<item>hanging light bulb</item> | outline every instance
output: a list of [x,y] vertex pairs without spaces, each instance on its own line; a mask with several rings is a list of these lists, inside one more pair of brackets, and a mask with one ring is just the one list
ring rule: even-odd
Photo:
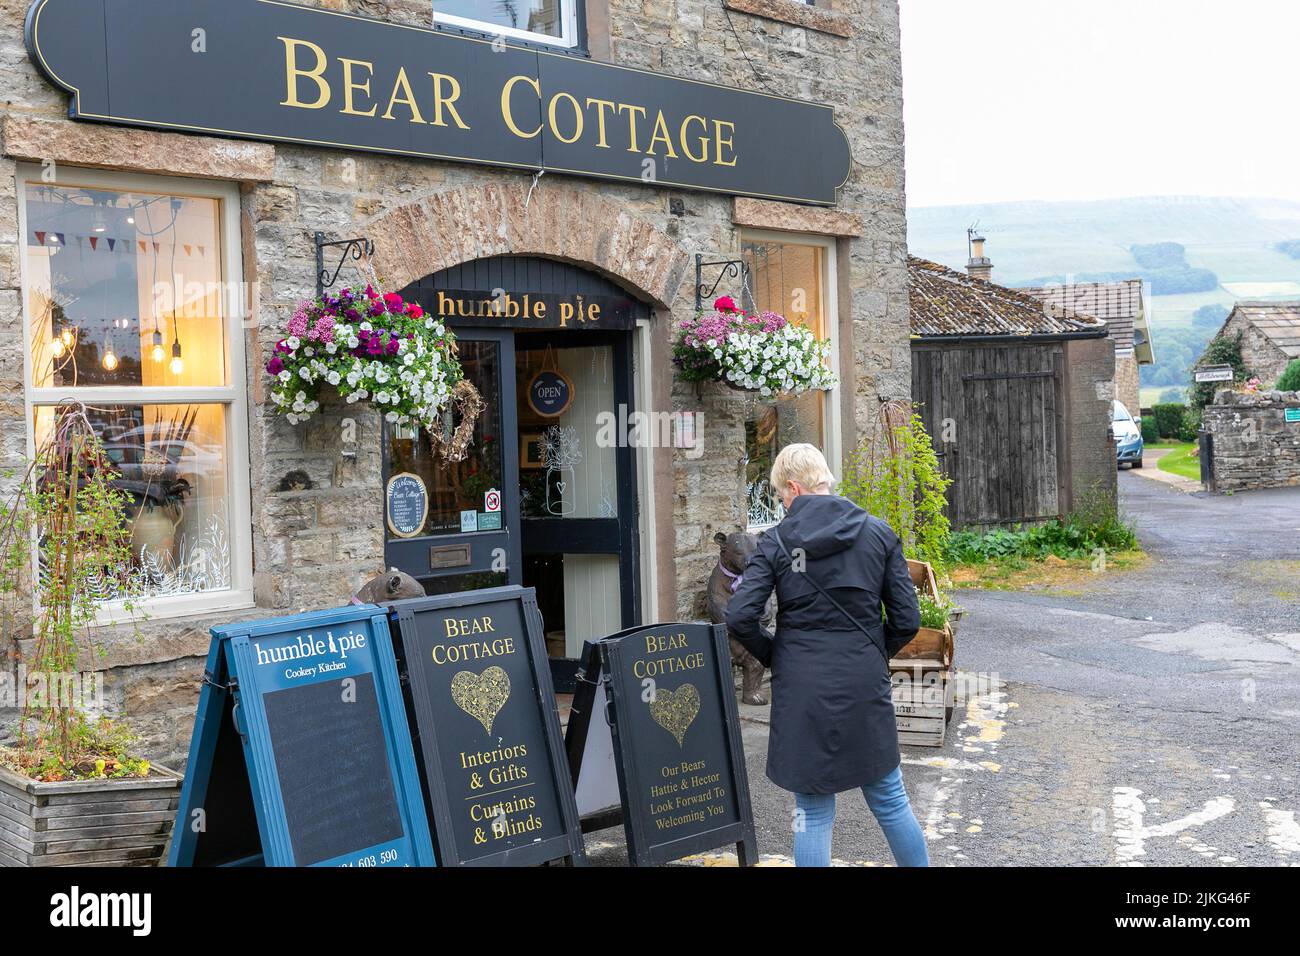
[[60,338],[64,347],[67,348],[71,348],[73,344],[75,336],[71,326],[65,326],[60,333]]
[[152,361],[156,363],[161,363],[165,357],[162,334],[159,330],[155,330],[152,336],[152,349],[151,353]]
[[116,370],[119,364],[119,360],[113,350],[111,345],[108,345],[101,360],[102,367],[107,371],[111,372]]
[[181,347],[179,341],[173,343],[172,352],[172,357],[169,368],[172,374],[179,375],[183,372],[184,364],[181,355]]
[[53,338],[51,345],[51,349],[53,356],[57,359],[62,357],[66,348],[61,337],[57,336]]

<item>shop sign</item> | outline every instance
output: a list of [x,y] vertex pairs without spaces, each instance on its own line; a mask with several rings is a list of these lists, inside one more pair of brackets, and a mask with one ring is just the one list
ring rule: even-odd
[[[752,812],[725,626],[680,623],[634,629],[606,638],[583,653],[583,673],[571,711],[567,742],[571,776],[587,813],[599,813],[609,801],[608,768],[612,749],[629,855],[633,865],[655,865],[725,846],[735,846],[741,865],[752,865],[757,859]],[[609,735],[598,724],[607,720]]]
[[565,295],[550,293],[516,293],[501,289],[491,291],[439,290],[430,294],[421,306],[450,324],[458,326],[604,330],[626,331],[635,328],[636,316],[633,299],[604,295]]
[[527,400],[531,409],[541,417],[552,418],[560,416],[568,410],[574,399],[574,386],[567,376],[558,370],[544,369],[532,378],[527,388]]
[[26,38],[29,54],[52,81],[71,95],[70,114],[75,119],[477,163],[827,205],[851,172],[848,140],[827,106],[553,52],[271,0],[35,0],[28,12]]
[[434,865],[434,855],[385,612],[372,604],[213,628],[169,861],[170,866],[238,865],[379,867]]
[[1231,382],[1234,378],[1234,371],[1231,365],[1216,365],[1199,368],[1195,370],[1194,376],[1196,383]]
[[533,589],[505,587],[396,602],[389,606],[399,646],[400,672],[409,679],[410,707],[418,737],[418,755],[431,807],[435,844],[442,865],[527,865],[565,858],[580,864],[585,858],[572,787],[564,760],[557,708]]
[[400,473],[389,478],[386,490],[386,517],[390,532],[399,537],[408,538],[420,535],[425,525],[429,508],[429,498],[424,481],[417,475],[410,473]]
[[1284,418],[1286,423],[1300,423],[1300,407],[1291,407],[1284,410]]

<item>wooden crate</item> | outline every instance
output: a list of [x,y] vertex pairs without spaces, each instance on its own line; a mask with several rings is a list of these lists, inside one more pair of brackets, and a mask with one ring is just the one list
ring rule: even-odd
[[182,776],[155,764],[147,778],[139,778],[41,783],[0,768],[0,866],[153,866],[159,863],[165,851],[179,803]]
[[951,713],[948,699],[951,689],[949,668],[915,666],[893,670],[891,676],[894,686],[892,695],[900,744],[917,746],[940,747],[944,742]]

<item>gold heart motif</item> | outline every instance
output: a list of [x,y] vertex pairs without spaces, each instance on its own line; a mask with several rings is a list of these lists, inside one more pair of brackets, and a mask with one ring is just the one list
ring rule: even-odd
[[684,735],[698,714],[701,704],[699,692],[692,683],[684,683],[674,692],[657,688],[653,699],[649,705],[651,716],[656,722],[674,736],[680,747],[683,743]]
[[508,674],[499,666],[490,666],[480,676],[468,671],[457,672],[451,683],[451,695],[457,706],[479,721],[490,736],[495,718],[508,700],[511,688]]

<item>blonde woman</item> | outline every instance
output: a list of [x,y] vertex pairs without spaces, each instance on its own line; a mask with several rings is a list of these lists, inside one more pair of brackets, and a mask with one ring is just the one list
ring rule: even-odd
[[[810,444],[785,446],[773,464],[769,481],[787,509],[783,522],[763,534],[725,615],[729,632],[771,670],[773,697],[766,773],[775,784],[795,794],[794,854],[796,866],[829,866],[836,794],[859,788],[884,832],[899,866],[928,866],[927,847],[903,787],[887,659],[914,637],[920,625],[919,606],[899,540],[887,524],[833,493],[834,479],[821,452]],[[774,587],[779,600],[775,636],[759,626],[764,606]]]

